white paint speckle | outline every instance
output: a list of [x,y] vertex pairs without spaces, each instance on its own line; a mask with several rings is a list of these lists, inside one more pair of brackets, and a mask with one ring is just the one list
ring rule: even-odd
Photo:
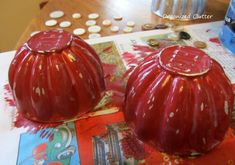
[[199,56],[195,56],[194,59],[195,63],[199,58]]
[[152,99],[152,103],[155,99],[155,98],[154,96]]
[[180,110],[177,108],[176,111],[177,112]]
[[153,107],[153,104],[151,104],[149,108],[150,111]]
[[197,84],[198,90],[201,90],[200,84]]
[[182,85],[179,90],[180,94],[182,92],[184,87]]
[[45,91],[44,88],[36,87],[37,88],[33,88],[35,89],[35,93],[39,95],[37,96],[45,95]]
[[177,129],[176,132],[176,134],[179,134],[179,129]]
[[165,65],[168,67],[172,67],[172,65],[168,63],[168,64]]
[[34,90],[36,91],[34,92],[40,96],[41,95],[41,91],[39,87],[38,87]]
[[59,71],[59,66],[57,64],[56,67],[57,71]]
[[204,105],[205,104],[201,103],[201,111],[205,110],[204,109]]
[[206,140],[203,136],[202,140],[204,144],[206,144]]
[[178,48],[177,50],[173,51],[175,52],[173,53],[177,55],[179,52]]
[[170,118],[174,117],[174,113],[172,111],[169,115]]
[[132,87],[130,93],[133,94],[135,93],[134,88],[135,87]]
[[224,110],[226,115],[228,115],[228,103],[229,102],[225,101],[224,106]]
[[79,76],[82,80],[83,78],[83,77],[82,73],[79,73]]
[[45,91],[43,87],[41,90],[42,90],[42,95],[45,95]]
[[150,104],[151,100],[148,100],[147,104]]
[[39,65],[39,70],[43,69],[42,68],[42,65]]
[[146,115],[146,114],[145,112],[143,115],[143,119]]
[[191,69],[186,69],[185,72],[191,72]]
[[76,61],[76,59],[72,54],[68,54],[69,60],[72,62]]

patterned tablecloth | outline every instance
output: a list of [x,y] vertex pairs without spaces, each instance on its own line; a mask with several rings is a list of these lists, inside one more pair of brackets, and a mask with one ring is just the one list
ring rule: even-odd
[[[235,137],[231,128],[228,131],[223,142],[216,149],[205,155],[198,157],[181,158],[181,157],[158,152],[149,146],[141,142],[135,138],[125,122],[120,107],[123,97],[123,88],[125,80],[125,72],[129,69],[134,67],[147,56],[151,53],[158,51],[159,48],[152,48],[148,46],[146,41],[151,38],[157,39],[165,46],[177,44],[186,45],[193,45],[194,40],[201,40],[207,43],[208,47],[204,50],[222,65],[227,75],[233,84],[235,84],[235,57],[225,51],[218,41],[218,35],[222,22],[214,22],[214,23],[186,26],[185,30],[192,36],[191,40],[177,42],[165,40],[168,34],[172,32],[168,29],[162,30],[148,31],[89,40],[87,41],[92,45],[99,55],[103,64],[108,90],[105,96],[101,102],[97,107],[98,111],[92,112],[77,121],[73,121],[59,125],[52,125],[45,129],[38,130],[40,126],[24,119],[16,113],[15,105],[9,88],[7,75],[9,66],[15,52],[13,51],[0,54],[0,68],[1,72],[0,83],[0,147],[0,164],[4,164],[11,165],[15,164],[24,165],[56,165],[95,164],[99,165],[112,164],[171,164],[218,165],[235,164]],[[230,126],[235,128],[233,121]]]

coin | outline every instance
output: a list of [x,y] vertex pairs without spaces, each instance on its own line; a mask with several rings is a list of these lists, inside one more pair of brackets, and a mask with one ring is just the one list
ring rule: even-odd
[[65,28],[71,26],[71,22],[69,21],[62,21],[59,25],[60,27]]
[[120,15],[115,15],[113,18],[118,21],[122,20],[122,16]]
[[95,19],[99,18],[99,14],[97,13],[92,13],[88,15],[88,18],[91,19]]
[[140,27],[142,27],[142,30],[146,31],[147,30],[151,30],[155,29],[155,25],[150,23],[145,23],[147,24],[144,24]]
[[129,27],[134,27],[135,26],[135,22],[133,21],[129,21],[125,24]]
[[99,33],[101,31],[101,27],[96,25],[94,26],[90,26],[88,29],[89,32],[92,33]]
[[155,29],[165,29],[169,27],[165,24],[159,24],[155,26]]
[[123,30],[125,33],[129,33],[133,31],[133,28],[131,27],[127,27],[129,26],[125,27]]
[[45,23],[45,25],[49,27],[54,26],[57,24],[57,21],[53,19],[49,20],[48,19]]
[[86,26],[92,26],[96,25],[96,21],[94,20],[90,20],[86,21],[85,25],[86,23]]
[[89,34],[88,38],[91,39],[100,38],[102,36],[98,33],[91,33],[93,34]]
[[207,47],[207,44],[205,42],[201,41],[195,41],[193,44],[194,46],[200,49],[203,49]]
[[149,39],[148,41],[147,39],[147,44],[152,47],[158,47],[160,44],[157,39]]
[[182,31],[179,33],[180,39],[189,40],[191,38],[190,34],[184,31]]
[[109,29],[113,32],[118,32],[119,31],[119,27],[117,26],[113,26]]
[[75,35],[81,35],[85,34],[86,30],[82,28],[76,28],[78,29],[74,29],[73,32]]
[[79,13],[73,13],[72,16],[74,19],[78,19],[81,18],[81,14]]
[[59,10],[58,11],[54,11],[49,14],[50,17],[53,18],[59,18],[63,16],[64,16],[64,12]]
[[107,19],[106,20],[102,20],[104,21],[102,22],[103,26],[110,26],[112,23],[112,21]]

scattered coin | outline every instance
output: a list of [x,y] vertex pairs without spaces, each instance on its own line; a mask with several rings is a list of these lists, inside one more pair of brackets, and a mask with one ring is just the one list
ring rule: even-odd
[[179,34],[180,39],[189,40],[191,38],[190,34],[184,31],[181,31]]
[[157,39],[149,39],[148,41],[147,39],[147,44],[152,47],[158,47],[160,43],[159,43]]
[[74,19],[78,19],[81,18],[81,14],[79,13],[73,13],[72,16]]
[[142,25],[142,30],[146,31],[147,30],[151,30],[155,29],[155,25],[150,23],[147,23]]
[[81,35],[85,34],[86,30],[82,28],[78,28],[73,30],[73,34],[81,36],[79,35]]
[[98,33],[91,33],[93,34],[89,34],[88,38],[91,39],[100,38],[102,36]]
[[122,16],[121,15],[117,15],[113,17],[114,19],[118,21],[122,20]]
[[101,27],[96,25],[94,26],[90,26],[88,29],[89,32],[92,33],[99,33],[101,31]]
[[48,19],[45,23],[45,25],[49,27],[54,26],[57,24],[57,21],[53,19],[49,20]]
[[169,27],[165,24],[159,24],[155,26],[155,29],[165,29]]
[[60,23],[59,26],[63,28],[65,28],[71,26],[71,22],[69,21],[64,21]]
[[118,32],[119,31],[119,27],[117,26],[113,26],[109,29],[113,32]]
[[96,21],[94,20],[90,20],[86,21],[85,25],[86,23],[86,26],[92,26],[96,25]]
[[105,26],[110,26],[112,23],[112,21],[107,19],[105,20],[103,20],[102,24]]
[[194,44],[194,46],[200,49],[203,49],[207,47],[207,44],[205,42],[201,41],[196,41],[192,44]]
[[123,30],[125,33],[129,33],[133,31],[133,28],[131,27],[127,27],[129,26],[125,27]]
[[49,14],[50,17],[53,18],[59,18],[63,16],[64,16],[64,12],[59,10],[58,11],[54,11]]
[[97,13],[92,13],[88,15],[88,18],[91,19],[95,19],[99,18],[99,14]]
[[133,21],[128,21],[126,25],[129,27],[134,27],[135,26],[135,22]]

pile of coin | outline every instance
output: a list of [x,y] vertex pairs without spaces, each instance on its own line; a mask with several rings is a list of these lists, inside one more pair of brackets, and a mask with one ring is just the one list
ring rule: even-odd
[[[181,40],[189,40],[191,39],[191,35],[186,31],[185,30],[183,26],[179,26],[174,24],[158,24],[156,25],[151,23],[147,23],[143,25],[142,26],[142,30],[147,31],[147,30],[162,29],[170,28],[171,29],[171,33],[167,34],[167,37],[163,40],[173,41],[175,42]],[[147,44],[152,47],[159,47],[162,43],[160,42],[162,41],[155,38],[151,38],[146,41]],[[193,46],[194,46],[200,49],[204,49],[207,48],[207,44],[206,43],[202,41],[197,41],[197,40],[193,42]]]
[[[120,15],[115,15],[113,16],[113,20],[109,19],[104,19],[101,23],[101,25],[97,25],[97,21],[95,21],[101,17],[98,13],[91,13],[87,15],[87,22],[86,20],[85,24],[87,27],[87,29],[83,28],[75,28],[73,31],[74,34],[80,36],[84,34],[88,31],[90,40],[91,39],[101,37],[100,32],[101,32],[103,27],[109,28],[111,33],[116,33],[120,31],[120,27],[116,25],[112,25],[113,21],[122,21],[123,17]],[[172,32],[168,34],[166,39],[170,41],[188,40],[192,39],[189,33],[184,30],[184,27],[176,24],[170,23],[159,23],[161,24],[146,23],[141,26],[141,29],[144,31],[160,29],[165,29],[170,28]],[[66,28],[71,26],[73,24],[69,21],[65,20],[59,23],[57,21],[57,19],[62,17],[66,14],[64,12],[60,10],[55,10],[57,11],[52,11],[49,15],[50,19],[46,21],[45,22],[45,26],[51,27],[54,26],[59,25],[60,28]],[[135,21],[127,21],[125,27],[121,30],[125,33],[129,33],[133,32],[133,29],[135,25]],[[152,47],[158,47],[161,43],[156,39],[149,39],[147,42],[148,45]],[[192,44],[196,47],[202,49],[207,48],[207,44],[205,42],[201,41],[196,41]],[[79,19],[83,17],[80,13],[76,12],[70,16],[74,19]],[[30,35],[34,35],[39,31],[35,31]]]
[[[112,20],[110,19],[104,19],[101,24],[102,25],[97,25],[97,21],[95,20],[99,19],[100,15],[97,13],[91,13],[87,15],[87,19],[88,19],[85,23],[85,24],[87,27],[87,29],[83,28],[75,28],[73,31],[74,34],[80,36],[84,34],[88,31],[89,35],[89,38],[97,38],[101,36],[99,33],[102,29],[104,27],[109,27],[110,31],[114,33],[116,33],[120,31],[120,27],[116,25],[113,25],[112,27]],[[45,22],[45,26],[52,27],[57,25],[58,24],[60,28],[66,28],[71,26],[72,24],[71,22],[66,20],[59,23],[58,23],[57,19],[62,17],[66,14],[64,12],[60,10],[55,10],[57,11],[52,11],[49,15],[50,19],[46,21]],[[126,24],[126,26],[122,29],[124,33],[129,33],[133,32],[133,29],[135,25],[135,22],[133,21],[127,21]],[[74,19],[78,19],[82,18],[82,15],[79,13],[74,13],[70,16]],[[113,21],[122,21],[123,17],[120,15],[114,15],[113,17]],[[36,33],[35,31],[32,35]]]
[[150,23],[145,23],[147,24],[143,24],[141,27],[143,31],[151,30],[158,29],[167,29],[168,27],[168,25],[166,24],[157,24],[157,25]]

